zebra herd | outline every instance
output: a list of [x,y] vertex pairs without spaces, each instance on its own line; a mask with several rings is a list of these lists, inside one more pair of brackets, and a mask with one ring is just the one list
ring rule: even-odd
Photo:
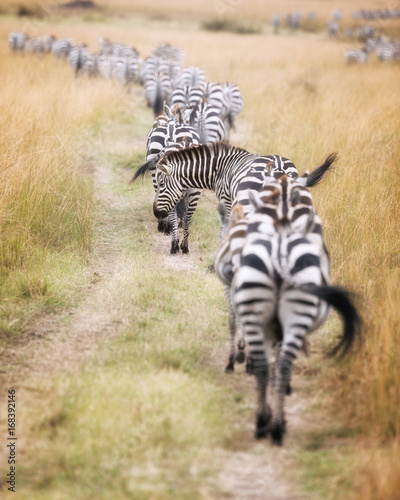
[[[95,61],[100,75],[119,78],[125,84],[135,81],[143,85],[145,99],[154,112],[154,121],[145,140],[146,161],[136,172],[131,183],[150,171],[155,192],[153,212],[159,223],[159,230],[172,233],[171,253],[189,253],[189,226],[203,189],[213,190],[219,202],[218,213],[221,223],[221,234],[214,256],[213,267],[225,290],[229,314],[230,350],[226,372],[234,371],[235,363],[246,363],[246,372],[255,376],[257,388],[255,438],[271,437],[273,444],[282,444],[286,429],[284,406],[285,396],[291,393],[290,379],[293,363],[300,351],[307,351],[306,335],[323,324],[332,308],[337,310],[344,322],[344,333],[333,353],[345,354],[360,335],[360,317],[347,290],[331,285],[329,255],[323,237],[322,222],[315,210],[309,189],[318,184],[337,159],[335,154],[329,155],[323,163],[309,174],[301,176],[292,161],[280,155],[257,155],[229,143],[230,132],[244,104],[242,93],[234,82],[210,82],[206,80],[204,71],[194,66],[183,67],[183,49],[166,44],[158,47],[143,62],[134,48],[99,38],[100,48],[98,54],[90,54],[84,45],[77,46],[69,39],[42,38],[41,42],[13,32],[9,37],[9,44],[12,51],[50,52],[56,57],[68,58],[76,74],[87,72],[94,77]],[[178,225],[182,223],[183,238],[179,248]],[[130,62],[131,73],[118,61]]]
[[[230,350],[226,372],[234,371],[235,362],[242,363],[246,360],[246,372],[255,376],[257,384],[257,402],[255,438],[271,437],[273,444],[282,444],[286,428],[284,412],[284,399],[291,391],[290,380],[293,363],[300,351],[307,349],[306,335],[325,322],[331,308],[336,309],[344,321],[344,333],[333,353],[345,354],[360,335],[360,317],[347,290],[331,285],[329,254],[323,239],[322,222],[314,209],[311,195],[308,189],[319,183],[338,157],[334,154],[329,155],[323,163],[310,174],[299,177],[296,166],[287,158],[276,155],[260,156],[230,144],[225,140],[203,140],[199,131],[189,119],[197,105],[190,104],[191,91],[181,89],[170,102],[172,108],[164,102],[164,114],[157,117],[147,137],[147,160],[136,172],[131,183],[151,172],[155,194],[152,213],[164,224],[169,217],[175,225],[171,254],[179,250],[176,233],[178,213],[182,214],[183,238],[180,248],[184,254],[189,252],[189,224],[203,189],[213,190],[219,202],[218,212],[221,223],[221,234],[214,258],[213,267],[224,288],[228,303],[230,339]],[[197,68],[190,68],[191,78],[202,79],[202,72]],[[214,85],[203,84],[203,104],[208,87],[215,90]],[[219,85],[214,97],[223,96],[223,90]],[[215,108],[224,109],[222,100]],[[221,117],[227,112],[219,111]]]

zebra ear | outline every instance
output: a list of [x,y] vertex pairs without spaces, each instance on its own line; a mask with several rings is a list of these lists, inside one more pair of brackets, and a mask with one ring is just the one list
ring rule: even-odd
[[310,232],[313,229],[314,225],[314,221],[315,213],[312,211],[311,211],[308,216],[303,233],[305,235]]
[[164,113],[168,118],[172,118],[172,112],[170,108],[166,103],[164,100]]
[[255,196],[253,192],[249,190],[248,193],[248,198],[250,202],[250,204],[255,208],[253,209],[257,209],[263,206],[263,204],[261,200]]
[[172,174],[172,168],[168,165],[162,164],[158,164],[157,167],[158,171],[159,170],[168,176],[171,176]]

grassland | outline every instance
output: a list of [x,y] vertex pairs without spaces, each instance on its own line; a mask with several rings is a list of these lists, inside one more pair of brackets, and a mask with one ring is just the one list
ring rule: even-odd
[[[27,383],[15,378],[20,389],[21,442],[19,499],[99,498],[230,498],[217,484],[218,470],[230,454],[249,451],[252,393],[240,377],[227,380],[217,360],[224,351],[226,336],[225,302],[218,282],[205,270],[212,259],[218,231],[213,198],[205,198],[194,221],[189,262],[178,274],[164,265],[162,250],[155,248],[155,225],[150,211],[151,185],[139,184],[128,192],[126,163],[143,159],[145,135],[152,121],[138,86],[128,93],[112,82],[75,79],[66,64],[49,58],[11,57],[6,48],[6,33],[32,21],[6,14],[1,33],[1,174],[0,222],[1,244],[0,322],[3,372],[28,373]],[[201,4],[173,2],[160,16],[160,4],[118,3],[113,7],[130,12],[124,19],[108,14],[106,2],[101,13],[56,14],[32,25],[41,33],[68,36],[96,50],[98,35],[135,45],[144,57],[158,44],[166,41],[185,48],[187,64],[201,65],[210,80],[229,80],[238,83],[247,101],[232,141],[253,152],[281,154],[292,159],[301,172],[319,165],[326,155],[336,150],[341,158],[334,172],[313,193],[316,206],[324,222],[326,239],[332,260],[333,279],[359,294],[364,323],[364,347],[350,360],[338,365],[322,356],[340,326],[334,317],[315,338],[315,359],[300,361],[298,371],[308,383],[304,390],[317,416],[328,417],[329,427],[310,431],[299,442],[290,437],[288,443],[309,498],[396,499],[399,488],[400,391],[399,358],[399,177],[398,66],[372,60],[365,66],[345,67],[342,54],[346,41],[330,40],[324,32],[273,36],[266,27],[262,34],[243,35],[199,31],[199,19],[213,18],[217,13]],[[76,348],[65,367],[62,345],[68,346],[68,328],[78,324],[64,315],[88,300],[93,317],[106,310],[119,329],[86,359]],[[40,353],[47,353],[46,343],[31,342],[29,334],[47,313],[64,314],[60,350],[40,371]],[[99,254],[117,240],[111,281],[89,298]],[[258,22],[263,2],[246,2],[228,13],[234,19]],[[111,183],[104,197],[117,196],[119,200],[111,212],[96,183],[96,167]],[[329,4],[308,1],[301,9],[327,13]],[[354,2],[351,9],[380,7],[374,2]],[[279,9],[296,10],[295,2],[284,2]],[[272,1],[262,12],[266,17],[276,9]],[[154,266],[148,266],[149,253]]]

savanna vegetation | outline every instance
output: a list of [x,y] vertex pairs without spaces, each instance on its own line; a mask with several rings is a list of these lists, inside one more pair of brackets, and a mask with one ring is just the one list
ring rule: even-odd
[[[349,25],[352,10],[381,8],[380,2],[302,2],[264,2],[260,1],[226,2],[96,2],[98,10],[68,10],[26,1],[21,15],[21,2],[8,1],[1,7],[0,50],[1,87],[0,100],[0,342],[1,410],[5,415],[6,389],[17,387],[19,411],[18,499],[232,498],[229,470],[231,456],[247,457],[255,467],[280,462],[279,481],[287,480],[308,498],[398,499],[400,462],[399,277],[400,145],[398,64],[378,62],[373,56],[367,65],[345,66],[342,51],[354,42],[329,38],[321,20],[318,31],[272,34],[270,15],[298,10],[316,12],[325,20],[333,8],[341,8]],[[8,53],[7,33],[24,27],[33,34],[67,36],[96,50],[99,35],[135,46],[143,59],[160,43],[168,42],[185,48],[185,64],[202,66],[209,80],[228,80],[239,84],[246,102],[231,141],[253,152],[290,157],[301,173],[320,164],[334,150],[341,157],[335,168],[313,192],[315,205],[324,222],[326,242],[331,256],[333,281],[355,291],[363,318],[364,345],[348,359],[339,363],[324,356],[341,328],[335,315],[311,339],[312,357],[300,360],[295,373],[305,418],[314,424],[295,433],[290,430],[284,450],[271,449],[270,443],[252,443],[253,385],[242,372],[229,377],[222,372],[226,357],[227,315],[222,286],[208,269],[218,238],[215,198],[205,195],[193,221],[190,256],[168,257],[168,244],[161,244],[151,210],[153,191],[150,181],[127,187],[133,169],[143,161],[145,136],[153,121],[139,84],[127,91],[115,82],[75,77],[65,61]],[[204,30],[204,23],[221,19],[224,4],[223,20],[255,27],[252,33]],[[397,33],[399,20],[377,25],[384,32]],[[52,317],[53,333],[43,333],[40,326],[45,318]],[[0,485],[5,496],[8,487],[2,474]]]

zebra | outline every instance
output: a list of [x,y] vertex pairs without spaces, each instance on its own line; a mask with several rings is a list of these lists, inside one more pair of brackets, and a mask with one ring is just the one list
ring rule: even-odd
[[335,37],[338,35],[339,31],[339,27],[338,23],[334,20],[329,20],[327,24],[328,31],[329,37]]
[[90,58],[90,54],[85,43],[81,45],[73,47],[69,54],[69,63],[75,73],[76,77],[80,71],[81,72],[86,61],[86,60]]
[[[221,142],[209,144],[202,144],[198,146],[193,146],[177,151],[168,152],[162,155],[158,161],[139,169],[132,180],[133,181],[150,169],[156,179],[157,189],[153,206],[153,212],[156,218],[161,219],[165,218],[182,197],[188,188],[201,189],[209,189],[215,192],[218,200],[224,202],[229,212],[238,191],[241,182],[252,169],[256,172],[252,188],[256,189],[262,187],[263,178],[259,179],[256,169],[272,164],[278,169],[284,167],[287,173],[294,177],[299,176],[294,164],[284,157],[274,155],[266,156],[255,155],[243,149]],[[197,205],[197,200],[193,200],[188,209],[181,248],[185,249],[186,254],[189,250],[188,240],[190,222]]]
[[74,46],[74,42],[69,38],[62,38],[64,39],[59,39],[54,42],[52,46],[51,51],[54,57],[59,58],[67,58],[69,55],[71,51]]
[[55,40],[56,40],[54,36],[48,36],[44,37],[37,37],[31,38],[27,41],[25,45],[25,49],[27,52],[44,54],[45,53],[50,52],[52,46]]
[[273,33],[276,35],[278,35],[281,21],[280,16],[277,14],[273,14],[271,20],[271,21],[273,28]]
[[82,67],[82,72],[86,73],[90,76],[88,77],[98,76],[99,74],[99,60],[101,56],[99,53],[88,53],[87,57]]
[[[238,267],[238,260],[253,208],[251,198],[257,195],[265,207],[262,213],[262,222],[272,224],[284,215],[289,219],[293,229],[300,230],[305,226],[310,212],[314,217],[313,231],[309,234],[312,241],[320,247],[323,276],[326,284],[329,284],[329,255],[322,237],[322,223],[314,212],[311,195],[307,188],[313,187],[319,183],[327,171],[331,170],[333,163],[337,160],[337,156],[334,152],[326,158],[322,165],[315,169],[312,173],[296,178],[284,174],[285,170],[271,163],[263,169],[259,168],[259,173],[264,179],[261,189],[257,186],[252,185],[252,178],[250,174],[240,183],[246,196],[241,196],[239,190],[232,211],[236,211],[229,220],[226,216],[226,207],[221,203],[219,207],[219,218],[224,229],[214,257],[214,266],[217,275],[223,283],[229,306],[229,320],[231,344],[228,364],[225,371],[233,371],[235,359],[244,361],[243,351],[244,347],[243,338],[239,340],[239,349],[238,358],[235,357],[236,320],[230,295],[231,285],[234,274]],[[253,216],[252,224],[258,224]],[[235,221],[240,219],[240,223]]]
[[9,47],[11,51],[16,53],[18,52],[22,52],[25,48],[25,46],[29,39],[28,35],[22,32],[11,32],[8,36],[8,41]]
[[137,56],[134,56],[121,56],[115,58],[114,63],[112,70],[112,75],[116,77],[122,84],[126,86],[133,82],[137,80],[139,76],[139,64]]
[[[287,218],[279,219],[274,224],[266,223],[253,228],[250,221],[241,253],[239,267],[234,276],[232,283],[233,306],[243,329],[248,346],[257,388],[257,403],[255,433],[255,438],[260,439],[271,435],[272,443],[281,445],[285,434],[284,401],[285,395],[290,393],[290,379],[293,363],[301,349],[305,347],[306,335],[316,329],[326,320],[331,306],[335,308],[344,321],[344,332],[337,346],[332,350],[332,354],[346,354],[361,335],[361,319],[348,291],[340,287],[324,284],[321,268],[320,250],[318,245],[312,243],[308,236],[314,220],[311,216],[306,227],[300,232],[291,230]],[[273,367],[271,362],[274,348],[276,352],[276,359]],[[255,214],[263,210],[262,206],[256,209]],[[267,390],[271,401],[267,402]]]
[[344,53],[344,57],[345,61],[347,64],[358,63],[367,63],[369,59],[369,53],[366,49],[362,48],[363,49],[347,49]]
[[226,116],[224,121],[227,132],[227,136],[229,137],[230,129],[234,128],[234,124],[236,117],[242,110],[244,106],[244,99],[239,87],[237,84],[230,82],[225,82],[223,85],[223,91],[225,96],[228,103],[228,112]]
[[187,85],[194,87],[198,87],[205,83],[206,83],[206,79],[204,71],[198,67],[194,66],[190,66],[182,69],[176,77],[173,83],[174,88],[181,87]]
[[[141,168],[143,169],[143,175],[148,169],[149,165],[154,165],[163,153],[167,151],[175,151],[192,144],[197,145],[200,143],[200,137],[195,129],[182,123],[176,122],[176,118],[168,106],[164,106],[165,115],[158,116],[155,121],[146,138],[146,162]],[[179,250],[178,219],[181,219],[184,230],[187,224],[187,210],[194,204],[197,206],[198,199],[201,194],[201,190],[197,189],[188,189],[177,203],[168,216],[159,222],[158,230],[167,233],[172,232],[171,248],[170,253],[175,255]],[[155,191],[157,190],[157,184],[154,170],[152,172],[152,178]],[[142,171],[139,168],[131,182],[133,182],[138,176],[142,175]],[[187,253],[187,248],[182,242],[181,249],[183,253]]]
[[226,140],[226,131],[224,123],[220,117],[219,109],[204,100],[197,103],[194,107],[190,109],[189,123],[198,133],[200,137],[200,143],[204,143],[208,144],[221,141]]
[[158,70],[148,76],[144,84],[144,91],[148,106],[152,108],[155,116],[156,117],[162,113],[164,103],[169,103],[172,90],[171,80],[168,74]]
[[112,79],[115,75],[115,65],[118,57],[106,55],[101,55],[97,58],[97,62],[98,74],[107,79]]
[[161,45],[157,47],[152,51],[152,55],[166,59],[174,60],[181,65],[184,59],[184,52],[183,48],[179,47],[174,47],[167,43],[168,44]]

